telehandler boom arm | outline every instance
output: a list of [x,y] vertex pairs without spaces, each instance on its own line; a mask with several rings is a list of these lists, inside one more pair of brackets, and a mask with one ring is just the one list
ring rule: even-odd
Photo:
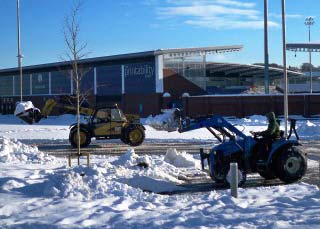
[[[58,107],[63,109],[65,110],[76,111],[77,109],[77,107],[75,106],[68,105],[61,103],[56,102],[54,99],[50,99],[48,100],[47,100],[42,110],[41,111],[43,117],[46,117],[50,115],[54,107]],[[90,108],[80,107],[80,113],[86,115],[92,115],[95,111],[95,110]]]

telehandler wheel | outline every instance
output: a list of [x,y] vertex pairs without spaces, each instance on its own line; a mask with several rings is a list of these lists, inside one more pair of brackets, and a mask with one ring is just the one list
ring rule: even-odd
[[[87,147],[91,142],[91,137],[88,131],[82,128],[80,130],[80,147]],[[77,148],[77,139],[78,141],[77,134],[77,128],[72,128],[69,135],[69,142],[70,142],[72,147]]]
[[130,127],[129,128],[126,135],[127,139],[126,137],[127,144],[128,144],[132,146],[137,146],[143,143],[143,142],[145,138],[145,132],[143,128],[137,125]]
[[292,183],[299,180],[305,175],[307,168],[307,160],[302,150],[296,147],[290,147],[281,153],[278,158],[277,162],[277,175],[281,181],[285,182],[286,183]]

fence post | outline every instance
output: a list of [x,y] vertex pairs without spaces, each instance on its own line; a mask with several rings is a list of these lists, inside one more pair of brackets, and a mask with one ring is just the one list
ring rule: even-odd
[[231,196],[235,198],[238,198],[238,167],[237,163],[230,163],[230,173],[231,177],[230,178],[230,182]]

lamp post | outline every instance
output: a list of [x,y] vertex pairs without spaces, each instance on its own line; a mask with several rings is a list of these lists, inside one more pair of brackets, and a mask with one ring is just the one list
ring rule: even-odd
[[17,0],[17,26],[18,42],[18,64],[20,75],[20,99],[21,103],[23,99],[22,96],[22,63],[21,65],[23,57],[21,53],[20,40],[20,0]]
[[283,51],[283,63],[284,81],[284,86],[285,84],[284,93],[284,112],[285,126],[285,134],[284,132],[286,139],[288,135],[288,112],[288,85],[287,74],[286,47],[286,19],[285,4],[285,0],[282,0],[282,33]]
[[[315,22],[313,17],[310,16],[306,18],[304,23],[308,28],[309,42],[310,44],[311,38],[311,26],[314,25]],[[313,91],[312,82],[312,66],[311,64],[312,60],[311,53],[309,50],[309,57],[310,73],[310,93],[314,92]]]
[[268,44],[268,0],[264,0],[264,45],[265,63],[264,73],[265,81],[265,94],[269,94],[269,87],[270,83],[269,72],[269,61]]

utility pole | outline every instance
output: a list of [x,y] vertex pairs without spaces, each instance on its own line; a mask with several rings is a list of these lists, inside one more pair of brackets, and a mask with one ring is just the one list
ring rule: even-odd
[[285,127],[285,131],[284,133],[286,139],[288,135],[288,93],[288,89],[287,70],[286,51],[286,19],[285,4],[285,0],[282,0],[282,30],[283,54],[283,64],[284,82],[285,87],[284,90],[284,111]]
[[270,83],[269,72],[269,61],[268,44],[268,0],[264,0],[264,46],[265,64],[264,72],[265,82],[265,94],[269,94],[269,87]]
[[[311,26],[315,23],[314,18],[310,16],[305,19],[305,23],[304,24],[308,27],[309,43],[311,42]],[[312,70],[313,70],[312,67],[312,60],[311,51],[309,51],[309,57],[310,73],[310,93],[313,93],[312,78],[313,73]]]
[[18,41],[18,64],[20,75],[20,99],[21,103],[23,101],[22,92],[22,60],[23,57],[21,53],[20,40],[20,0],[17,0],[17,25]]

